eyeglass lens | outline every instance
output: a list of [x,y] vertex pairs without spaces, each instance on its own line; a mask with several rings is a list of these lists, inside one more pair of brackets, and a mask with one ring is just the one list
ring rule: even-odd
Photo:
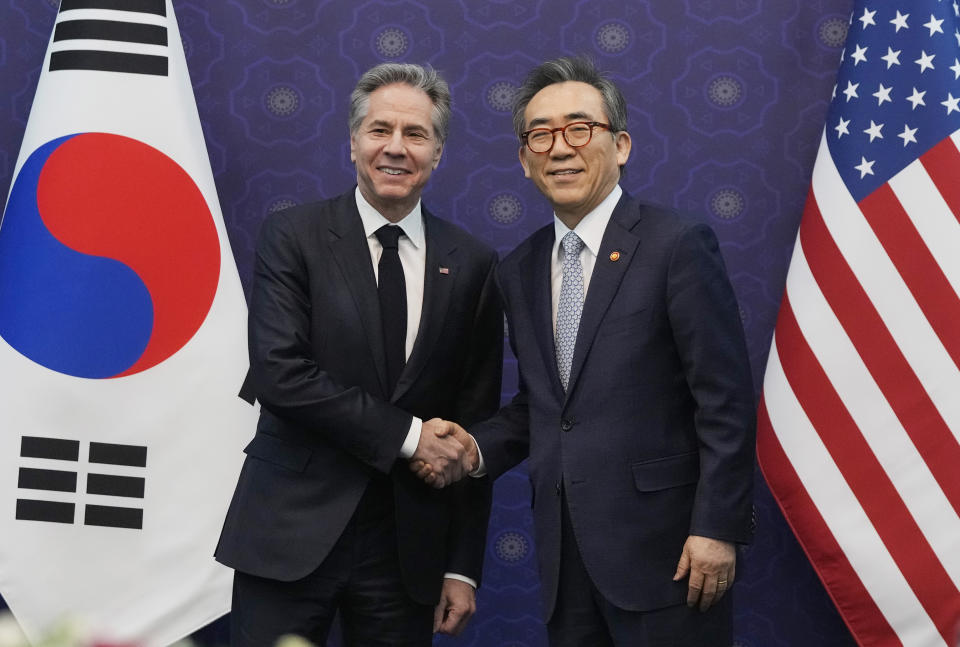
[[580,147],[585,145],[590,141],[592,132],[592,124],[576,122],[559,129],[535,129],[528,134],[527,142],[533,152],[546,152],[552,148],[556,132],[560,132],[569,146],[574,147]]

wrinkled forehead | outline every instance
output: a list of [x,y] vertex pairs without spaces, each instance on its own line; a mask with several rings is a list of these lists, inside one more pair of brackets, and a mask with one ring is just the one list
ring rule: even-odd
[[533,96],[524,111],[524,122],[527,129],[542,126],[557,126],[574,121],[608,121],[603,105],[602,96],[597,89],[586,83],[571,81],[547,85]]
[[406,84],[396,83],[381,87],[370,94],[368,98],[367,109],[364,121],[400,120],[410,122],[418,122],[425,125],[431,124],[435,107],[430,97],[422,90]]

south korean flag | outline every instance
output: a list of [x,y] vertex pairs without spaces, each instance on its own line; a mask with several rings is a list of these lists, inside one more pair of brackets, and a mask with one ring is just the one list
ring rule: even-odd
[[256,410],[236,397],[246,371],[246,306],[221,214],[174,11],[170,0],[62,0],[44,64],[0,228],[0,476],[0,592],[32,641],[66,618],[83,624],[100,640],[159,646],[169,644],[229,610],[231,573],[211,557],[242,460],[242,447],[255,428]]

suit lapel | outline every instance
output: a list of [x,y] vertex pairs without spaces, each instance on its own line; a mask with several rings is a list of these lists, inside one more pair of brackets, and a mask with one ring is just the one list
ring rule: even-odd
[[386,361],[376,281],[371,262],[369,247],[365,238],[361,221],[352,192],[346,194],[335,210],[328,232],[328,241],[330,249],[341,271],[341,275],[351,294],[359,314],[360,323],[364,331],[373,359],[382,393],[387,393]]
[[555,339],[552,318],[551,254],[554,239],[554,229],[552,224],[542,229],[534,235],[528,256],[517,260],[517,265],[521,270],[521,281],[526,297],[525,302],[530,306],[530,318],[533,324],[533,331],[554,390],[561,399],[563,391],[556,363]]
[[426,365],[440,337],[458,276],[459,268],[456,257],[456,245],[439,225],[437,220],[423,208],[423,214],[426,248],[423,303],[417,336],[409,358],[401,374],[395,391],[391,400],[396,401],[410,388]]
[[567,394],[572,392],[601,322],[620,286],[626,271],[631,263],[640,239],[630,231],[639,219],[639,210],[637,204],[625,193],[614,210],[604,233],[600,248],[588,287],[574,351]]

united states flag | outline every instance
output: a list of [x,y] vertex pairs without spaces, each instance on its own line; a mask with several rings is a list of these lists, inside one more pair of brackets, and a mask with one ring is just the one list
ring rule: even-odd
[[960,615],[960,305],[960,5],[950,0],[858,0],[852,16],[836,87],[815,164],[811,188],[791,264],[764,381],[757,452],[767,482],[852,633],[861,645],[957,646]]

